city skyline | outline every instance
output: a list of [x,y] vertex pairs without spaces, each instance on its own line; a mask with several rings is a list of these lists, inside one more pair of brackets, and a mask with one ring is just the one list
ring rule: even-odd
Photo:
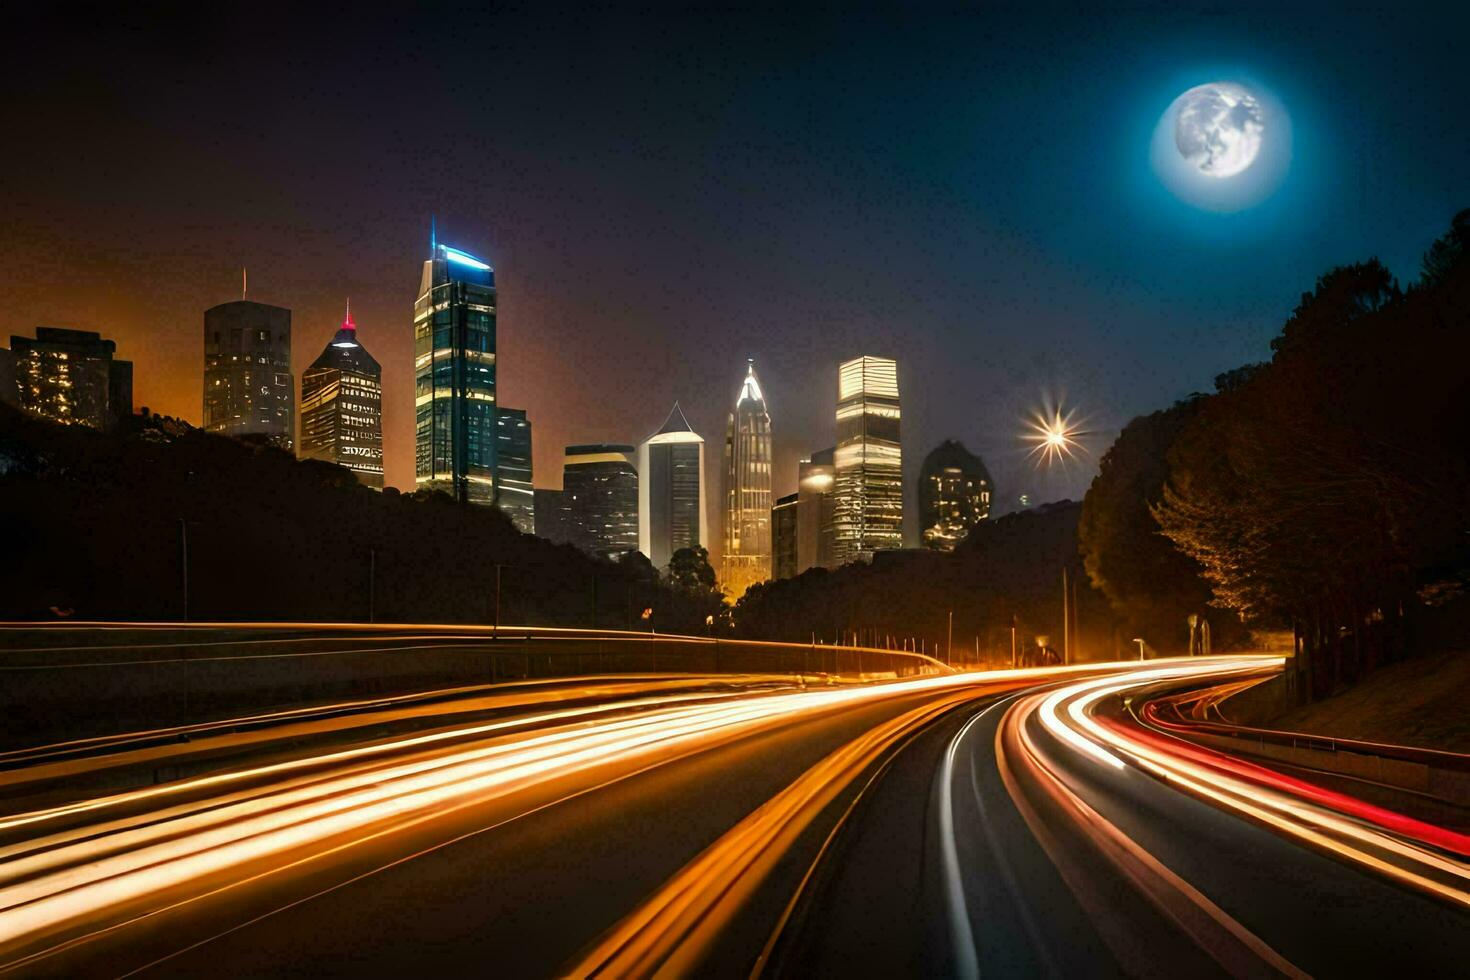
[[[1370,11],[1345,12],[1330,43],[1309,12],[1247,7],[1209,32],[1142,12],[1048,24],[1037,11],[980,11],[889,25],[883,17],[768,13],[679,19],[654,32],[639,18],[522,12],[514,45],[485,11],[437,22],[392,16],[348,25],[309,16],[291,26],[214,8],[146,34],[122,13],[77,32],[37,28],[68,42],[20,54],[0,69],[16,96],[2,110],[10,131],[32,135],[13,151],[1,197],[9,220],[0,266],[13,270],[0,335],[54,323],[102,333],[137,364],[135,404],[200,423],[198,312],[239,296],[241,266],[250,268],[250,297],[293,309],[293,363],[308,364],[337,328],[342,295],[384,335],[373,351],[384,366],[387,484],[412,488],[412,295],[431,213],[448,240],[483,258],[500,272],[501,355],[514,365],[500,392],[539,426],[535,468],[554,488],[564,444],[637,441],[627,421],[654,417],[680,399],[699,432],[720,432],[728,365],[757,356],[767,388],[783,393],[775,450],[775,493],[794,489],[797,460],[821,442],[831,397],[822,375],[846,352],[887,348],[900,353],[908,429],[918,447],[958,438],[988,462],[1002,510],[1023,490],[1035,501],[1082,496],[1096,456],[1128,418],[1199,390],[1261,349],[1308,281],[1328,266],[1378,253],[1401,279],[1412,278],[1419,250],[1458,206],[1466,139],[1437,125],[1453,98],[1434,72],[1459,60],[1448,31]],[[1296,159],[1276,196],[1247,215],[1192,214],[1147,172],[1147,134],[1171,100],[1191,85],[1245,72],[1263,78],[1293,111]],[[1091,460],[1038,477],[1014,437],[1047,395],[1084,407],[1099,433]],[[496,36],[496,58],[447,65],[430,56],[452,30]],[[372,74],[321,60],[318,40],[347,34],[380,51]],[[1413,48],[1423,72],[1363,71],[1393,44]],[[465,152],[450,156],[401,136],[427,127],[456,132]],[[1114,121],[1082,151],[1062,133],[1095,132],[1098,118]],[[1069,63],[1069,72],[1034,75],[1037,61]],[[150,78],[150,67],[176,61],[179,77]],[[621,70],[629,57],[658,67],[645,75]],[[1078,75],[1112,76],[1111,86],[1076,85]],[[910,453],[904,484],[912,487],[919,459]],[[594,393],[592,374],[620,380]],[[242,119],[219,106],[255,105]],[[375,41],[413,35],[413,46]]]
[[118,5],[13,4],[0,11],[0,132],[0,338],[0,748],[5,764],[0,869],[0,972],[53,976],[718,977],[1450,976],[1462,972],[1469,900],[1470,452],[1470,227],[1470,129],[1462,125],[1470,6],[1219,4],[633,6],[149,4]]

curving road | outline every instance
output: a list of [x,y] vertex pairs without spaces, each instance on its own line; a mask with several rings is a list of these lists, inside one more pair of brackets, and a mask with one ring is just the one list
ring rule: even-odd
[[[1388,971],[1459,973],[1470,922],[1470,869],[1464,835],[1380,811],[1200,748],[1151,723],[1137,705],[1181,689],[1246,680],[1277,669],[1279,660],[1244,657],[943,676],[867,685],[792,686],[775,679],[607,678],[382,707],[355,728],[341,717],[279,719],[292,735],[256,718],[247,742],[220,756],[195,743],[130,751],[187,755],[194,775],[140,786],[114,744],[106,755],[37,759],[67,767],[46,795],[38,778],[0,819],[0,971],[41,975],[510,975],[814,975],[1328,975]],[[77,769],[106,771],[115,790],[75,790]]]

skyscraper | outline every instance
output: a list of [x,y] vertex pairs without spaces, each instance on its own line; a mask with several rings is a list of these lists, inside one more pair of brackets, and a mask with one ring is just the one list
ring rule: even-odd
[[835,568],[835,449],[830,448],[812,454],[810,458],[799,462],[798,487],[797,574],[811,567]]
[[569,445],[565,451],[562,499],[564,518],[571,541],[587,552],[605,557],[615,557],[638,548],[640,479],[636,466],[633,445]]
[[798,560],[799,492],[779,498],[771,511],[772,545],[772,579],[792,578],[799,573]]
[[764,398],[751,359],[733,412],[728,418],[724,458],[724,543],[722,585],[733,598],[738,598],[750,585],[771,578],[772,439],[771,423]]
[[496,289],[491,266],[468,253],[431,240],[431,258],[423,263],[419,292],[414,311],[416,423],[416,485],[446,491],[462,503],[494,504],[497,437],[496,414]]
[[291,367],[291,310],[242,299],[213,307],[204,313],[204,362],[203,422],[205,430],[232,436],[258,435],[289,451],[295,443],[295,385]]
[[319,459],[341,465],[353,471],[361,483],[380,490],[383,486],[382,403],[381,369],[378,363],[360,343],[349,306],[342,324],[321,354],[303,374],[299,455],[303,458]]
[[956,441],[947,439],[927,455],[920,471],[917,495],[923,545],[934,550],[950,551],[978,524],[989,517],[993,487],[990,476],[982,460]]
[[10,353],[15,389],[13,394],[20,407],[49,420],[65,424],[82,424],[105,430],[132,413],[132,363],[114,359],[115,342],[103,339],[98,333],[51,327],[37,327],[35,338],[12,336]]
[[639,491],[639,548],[656,568],[664,569],[675,551],[685,547],[708,546],[704,474],[704,439],[694,432],[676,403],[663,426],[640,445],[638,453]]
[[839,397],[836,414],[837,444],[835,451],[835,563],[870,560],[874,551],[902,548],[903,502],[900,437],[900,408],[896,361],[885,357],[861,356],[843,363],[839,369]]
[[519,530],[527,534],[536,534],[536,514],[533,488],[532,427],[525,410],[502,407],[497,407],[497,469],[496,504],[512,521]]

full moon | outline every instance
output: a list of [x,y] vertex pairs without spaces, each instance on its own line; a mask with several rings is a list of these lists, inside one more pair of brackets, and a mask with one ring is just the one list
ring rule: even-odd
[[1193,87],[1175,101],[1174,141],[1180,156],[1201,174],[1216,179],[1230,178],[1250,168],[1260,152],[1266,127],[1264,110],[1256,97],[1241,85],[1228,82],[1218,82]]

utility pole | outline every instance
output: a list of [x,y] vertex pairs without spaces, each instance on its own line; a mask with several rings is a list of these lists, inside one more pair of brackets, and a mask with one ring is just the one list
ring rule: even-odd
[[495,568],[496,576],[494,617],[493,626],[493,631],[498,632],[501,610],[501,578],[503,565],[496,563]]
[[1080,612],[1077,597],[1077,576],[1073,576],[1071,584],[1072,634],[1072,643],[1075,648],[1074,659],[1081,659],[1080,631]]
[[1063,637],[1063,665],[1070,663],[1070,633],[1069,628],[1070,612],[1068,598],[1068,578],[1067,569],[1064,564],[1062,571],[1062,607],[1064,632]]
[[1011,647],[1011,669],[1017,668],[1018,655],[1017,642],[1017,626],[1014,612],[1011,617],[1010,629]]
[[949,664],[953,667],[954,661],[953,638],[953,612],[951,609],[948,614],[948,623],[946,653],[946,658]]
[[376,551],[373,547],[370,552],[369,611],[369,623],[375,623],[375,557]]
[[183,622],[189,622],[188,567],[188,553],[187,522],[182,516],[179,520],[181,531],[181,553]]

